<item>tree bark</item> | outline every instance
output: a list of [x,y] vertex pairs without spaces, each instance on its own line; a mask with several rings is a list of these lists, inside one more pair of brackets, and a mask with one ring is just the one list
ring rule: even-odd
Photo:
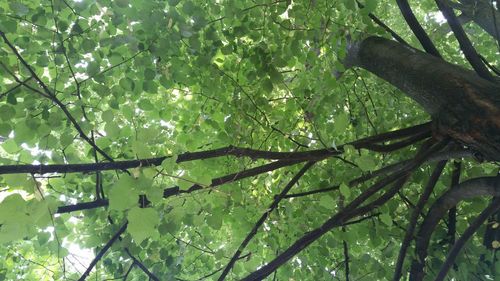
[[480,77],[472,71],[449,63],[420,51],[381,37],[369,37],[359,42],[351,45],[348,51],[349,64],[363,68],[392,84],[418,103],[432,116],[434,123],[433,133],[436,138],[450,137],[454,140],[467,146],[482,154],[485,159],[496,161],[500,160],[500,83],[496,81],[488,81]]

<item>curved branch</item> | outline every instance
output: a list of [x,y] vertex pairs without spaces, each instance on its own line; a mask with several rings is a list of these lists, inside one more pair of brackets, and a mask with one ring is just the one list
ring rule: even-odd
[[410,273],[410,280],[421,281],[424,276],[424,271],[425,259],[427,256],[427,250],[431,236],[438,223],[444,216],[446,212],[461,201],[480,196],[500,196],[500,177],[484,177],[480,178],[472,179],[461,183],[456,187],[447,191],[433,204],[422,224],[416,238],[416,257],[412,263]]
[[11,50],[16,56],[23,65],[30,73],[33,78],[37,81],[39,85],[44,91],[46,94],[41,96],[47,97],[61,109],[73,126],[78,132],[81,138],[85,140],[88,144],[98,152],[106,159],[111,162],[114,160],[105,152],[94,143],[85,133],[81,127],[65,106],[50,90],[47,86],[39,77],[28,63],[24,59],[18,51],[16,47],[9,41],[4,32],[0,31],[0,35]]
[[445,261],[442,266],[435,280],[438,281],[444,280],[447,273],[453,264],[458,254],[465,244],[470,238],[488,218],[491,215],[500,210],[500,198],[496,198],[487,208],[483,210],[479,216],[474,220],[464,232],[461,237],[457,240],[448,254]]
[[426,52],[438,58],[442,58],[439,52],[434,45],[427,34],[418,21],[413,12],[407,0],[396,0],[397,4],[406,22],[413,32]]
[[478,75],[486,80],[493,81],[493,78],[488,70],[481,60],[478,54],[467,36],[464,31],[453,11],[443,0],[435,0],[438,7],[445,17],[459,43],[460,47],[466,58],[469,62]]

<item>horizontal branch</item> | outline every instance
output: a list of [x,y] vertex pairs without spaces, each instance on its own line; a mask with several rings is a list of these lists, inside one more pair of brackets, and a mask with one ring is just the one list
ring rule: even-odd
[[[10,174],[27,173],[36,174],[59,173],[88,173],[97,171],[114,170],[123,170],[132,168],[160,166],[164,160],[175,156],[164,156],[153,158],[110,162],[77,164],[61,164],[39,165],[8,165],[0,166],[0,174]],[[189,152],[178,155],[176,162],[177,163],[221,157],[222,156],[249,157],[253,159],[282,160],[297,160],[301,161],[318,160],[331,156],[341,154],[341,152],[330,149],[323,149],[300,152],[278,152],[258,150],[247,148],[242,148],[231,146],[227,147],[199,152]]]
[[[167,198],[178,195],[192,193],[192,192],[207,188],[213,188],[225,184],[237,181],[246,178],[254,176],[281,168],[304,162],[303,160],[280,160],[271,163],[255,167],[250,169],[237,172],[213,179],[211,184],[208,186],[203,186],[199,184],[194,184],[186,190],[181,190],[179,186],[168,187],[163,190],[163,198]],[[57,209],[57,213],[65,213],[108,206],[109,202],[105,199],[101,199],[90,202],[79,203],[72,205],[62,206]],[[119,162],[109,163],[110,164],[118,163]]]
[[[210,150],[195,152],[188,152],[177,155],[176,163],[215,158],[223,156],[248,157],[252,159],[282,160],[305,161],[317,161],[325,158],[342,154],[344,144],[336,149],[332,148],[312,150],[308,151],[284,152],[280,152],[260,150],[231,146]],[[25,173],[36,174],[59,173],[87,173],[99,171],[114,170],[124,170],[132,168],[159,166],[166,159],[175,156],[163,156],[154,158],[108,162],[96,163],[74,164],[24,165],[6,165],[0,166],[0,174],[14,174]],[[365,138],[348,143],[358,149],[365,148],[370,150],[371,145],[376,142],[392,140],[416,135],[421,136],[422,132],[430,131],[430,124],[427,123],[419,125]],[[384,145],[377,144],[377,149],[384,149]]]

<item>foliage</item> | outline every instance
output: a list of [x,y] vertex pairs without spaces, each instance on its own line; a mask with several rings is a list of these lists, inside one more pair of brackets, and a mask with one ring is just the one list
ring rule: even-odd
[[[0,31],[5,38],[0,43],[0,136],[0,169],[9,165],[105,163],[154,158],[125,168],[90,170],[80,173],[2,173],[0,187],[0,280],[73,280],[81,277],[91,260],[127,221],[127,229],[101,258],[88,276],[89,280],[109,280],[113,278],[176,280],[217,279],[238,249],[242,250],[227,278],[239,280],[273,259],[304,234],[318,227],[376,182],[372,178],[356,186],[351,180],[394,163],[413,158],[419,146],[415,144],[382,154],[351,142],[361,138],[424,123],[431,119],[417,104],[391,85],[362,69],[345,69],[342,63],[348,42],[372,35],[391,37],[368,16],[373,13],[415,47],[419,47],[393,1],[367,1],[361,9],[354,0],[277,1],[124,0],[0,1]],[[350,220],[363,220],[331,230],[276,271],[277,280],[385,279],[391,279],[412,206],[417,203],[435,164],[427,163],[414,171],[403,189],[386,203]],[[476,275],[491,276],[500,265],[482,244],[483,227],[466,246],[467,256],[460,255],[448,276],[461,280],[474,280]],[[447,61],[467,67],[454,38],[438,33],[437,8],[433,1],[420,1],[411,7]],[[438,272],[448,248],[448,225],[442,221],[432,239],[426,271]],[[490,63],[499,65],[497,42],[473,23],[465,27],[479,53]],[[488,204],[489,197],[471,199],[457,206],[456,233],[461,233]],[[497,165],[463,159],[461,180],[497,174]],[[300,152],[324,149],[323,157],[294,160],[266,157],[239,148],[248,148],[268,152]],[[453,165],[446,166],[423,212],[427,212],[434,201],[449,189]],[[309,159],[314,162],[287,195],[278,196]],[[263,214],[267,216],[245,248],[239,246]],[[68,213],[59,208],[87,202],[98,205]],[[93,250],[92,258],[78,257],[74,247]],[[228,148],[211,156],[188,153]],[[244,176],[245,171],[276,165]],[[406,272],[412,259],[407,257]]]

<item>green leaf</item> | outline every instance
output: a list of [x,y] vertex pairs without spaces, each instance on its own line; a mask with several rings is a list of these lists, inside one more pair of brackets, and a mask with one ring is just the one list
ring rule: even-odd
[[134,207],[129,211],[127,215],[128,223],[127,230],[131,235],[137,245],[141,243],[145,239],[153,236],[156,231],[157,233],[156,227],[159,222],[159,218],[158,214],[154,209],[150,208],[144,208]]
[[393,225],[392,219],[390,215],[388,213],[384,213],[379,216],[382,222],[388,226],[389,226],[389,227]]
[[211,214],[213,215],[209,215],[206,219],[207,224],[213,229],[215,230],[219,230],[221,228],[222,224],[222,214]]
[[349,122],[349,116],[345,113],[340,113],[334,117],[334,129],[336,134],[343,134],[346,129],[347,129]]
[[350,189],[346,184],[342,183],[339,188],[340,192],[345,198],[349,198],[351,194],[351,190]]
[[25,5],[19,2],[10,2],[9,5],[10,9],[18,16],[22,17],[29,13],[29,8]]
[[109,208],[113,210],[123,211],[137,205],[138,203],[138,197],[139,193],[135,189],[136,184],[136,180],[130,176],[124,175],[114,184],[109,192]]
[[361,170],[365,171],[369,171],[374,169],[376,166],[376,162],[375,158],[369,155],[363,155],[358,158],[357,158],[355,162],[359,166]]
[[262,83],[262,88],[265,92],[270,93],[273,91],[273,84],[271,80],[269,79],[264,79]]
[[81,47],[84,52],[89,53],[95,51],[95,49],[97,45],[95,41],[88,39],[84,39],[81,44]]
[[320,199],[319,204],[324,207],[331,210],[332,209],[335,207],[335,202],[333,198],[327,194],[324,194]]

